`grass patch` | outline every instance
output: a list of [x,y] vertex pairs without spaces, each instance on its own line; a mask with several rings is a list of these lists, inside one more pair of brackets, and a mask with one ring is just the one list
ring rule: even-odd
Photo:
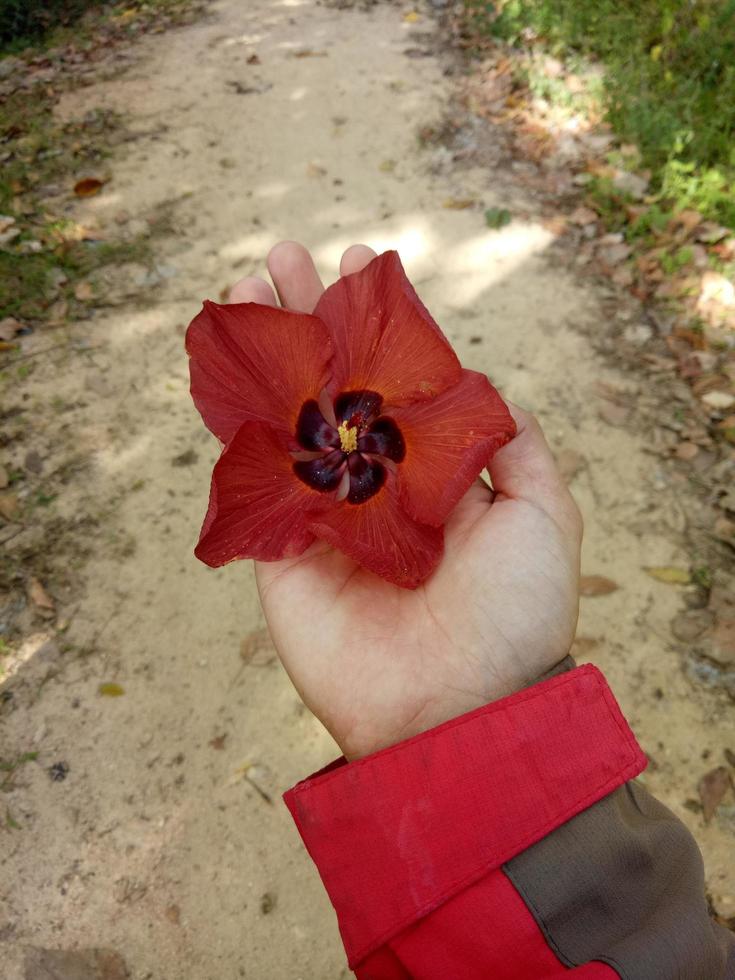
[[[642,165],[652,171],[652,188],[679,209],[686,207],[735,227],[735,0],[595,0],[503,0],[495,5],[482,0],[466,0],[470,29],[482,34],[491,34],[515,45],[538,45],[569,62],[581,57],[598,59],[606,70],[600,86],[606,117],[621,140],[637,144]],[[553,97],[553,79],[544,94]]]
[[31,202],[22,200],[22,196],[51,183],[64,179],[72,172],[98,166],[109,154],[107,145],[113,135],[120,130],[122,122],[120,115],[110,110],[98,110],[88,113],[83,120],[60,124],[53,117],[55,98],[41,84],[28,91],[17,91],[3,100],[0,121],[0,144],[4,161],[0,173],[0,211],[5,214],[17,212],[23,204],[23,214],[31,218],[34,210],[28,207]]
[[177,23],[188,21],[193,11],[201,9],[202,5],[193,0],[131,0],[121,3],[114,0],[0,0],[0,55],[22,52],[30,47],[45,48],[75,42],[87,42],[93,39],[95,31],[100,27],[111,29],[117,34],[134,35],[155,21],[162,29]]
[[55,26],[71,24],[90,8],[102,5],[105,0],[0,0],[0,46],[4,49],[19,50],[45,35]]
[[39,752],[25,752],[9,760],[0,759],[0,774],[4,774],[0,779],[0,791],[9,791],[12,787],[15,776],[18,770],[24,765],[29,762],[37,760]]
[[80,175],[101,172],[112,146],[124,128],[122,117],[108,109],[89,112],[83,120],[60,124],[53,116],[54,99],[43,86],[28,91],[14,93],[4,101],[0,137],[5,159],[0,176],[0,214],[12,217],[19,232],[17,237],[0,249],[0,279],[4,286],[0,303],[0,318],[10,316],[22,321],[41,321],[58,317],[58,300],[65,300],[71,309],[78,305],[74,292],[75,284],[103,265],[133,261],[150,262],[152,248],[144,238],[114,242],[79,240],[79,229],[73,222],[49,212],[48,195],[71,194],[75,179]]

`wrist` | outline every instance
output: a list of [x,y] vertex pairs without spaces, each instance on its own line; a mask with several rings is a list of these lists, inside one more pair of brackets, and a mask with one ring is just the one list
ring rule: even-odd
[[395,725],[384,724],[378,727],[371,723],[362,723],[358,721],[349,733],[341,733],[339,737],[332,733],[345,759],[352,762],[391,747],[479,708],[576,668],[576,664],[571,655],[567,655],[552,667],[529,680],[521,681],[494,697],[486,697],[481,694],[449,698],[430,702],[410,717],[396,721]]

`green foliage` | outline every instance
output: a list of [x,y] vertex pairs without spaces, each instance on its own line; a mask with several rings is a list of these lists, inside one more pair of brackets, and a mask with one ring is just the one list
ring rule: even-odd
[[707,590],[711,589],[713,582],[713,577],[711,567],[704,565],[692,568],[692,581],[704,589]]
[[692,207],[729,224],[735,224],[735,0],[547,0],[509,0],[499,3],[494,17],[491,6],[481,0],[467,0],[471,27],[494,34],[514,44],[540,38],[554,54],[566,57],[582,56],[597,58],[606,66],[603,95],[608,118],[621,139],[637,143],[643,165],[652,169],[654,187],[682,207]]
[[[52,300],[61,296],[74,303],[74,284],[104,265],[133,261],[149,262],[150,247],[143,237],[125,242],[75,241],[73,233],[74,221],[50,216],[36,195],[37,188],[53,183],[66,187],[70,196],[76,175],[84,171],[94,172],[108,153],[106,143],[122,124],[119,115],[106,110],[89,111],[81,122],[58,123],[54,117],[54,101],[40,85],[31,90],[15,93],[5,100],[0,125],[0,138],[6,157],[0,170],[0,214],[15,216],[22,234],[10,245],[0,250],[0,317],[12,316],[22,320],[35,320],[47,318]],[[24,252],[23,245],[30,240],[41,246],[40,250]],[[59,296],[52,284],[59,278],[67,283]]]
[[18,769],[29,762],[37,760],[39,752],[27,752],[19,755],[12,759],[4,759],[0,758],[0,773],[6,773],[0,780],[0,791],[5,791],[12,788],[14,777]]
[[594,177],[587,186],[589,196],[607,229],[613,231],[621,231],[627,228],[627,217],[625,209],[626,204],[632,203],[632,198],[623,191],[615,187],[612,181],[606,177]]
[[493,229],[499,229],[510,223],[512,219],[511,213],[506,209],[492,207],[486,210],[484,214],[487,226]]
[[686,246],[672,252],[662,254],[660,259],[661,267],[664,272],[667,276],[672,276],[691,263],[693,259],[693,252],[690,247]]
[[72,43],[84,46],[94,39],[94,28],[102,23],[109,29],[113,21],[117,20],[116,31],[132,36],[139,32],[140,28],[153,23],[167,26],[188,19],[189,13],[203,9],[195,0],[0,0],[0,53],[6,54],[32,47]]
[[67,25],[72,23],[88,9],[101,6],[110,0],[0,0],[0,47],[6,48],[10,46],[17,48],[41,38],[49,29],[58,25]]
[[648,240],[657,233],[663,232],[672,218],[672,212],[663,208],[658,204],[653,204],[638,217],[633,220],[628,227],[627,238],[642,238]]
[[48,314],[50,285],[56,275],[61,271],[68,281],[62,293],[73,303],[73,284],[103,266],[120,264],[134,261],[149,264],[152,257],[151,244],[141,237],[127,242],[76,242],[59,245],[55,250],[28,254],[21,254],[0,250],[0,279],[5,287],[0,304],[0,317],[14,316],[22,320],[45,319]]

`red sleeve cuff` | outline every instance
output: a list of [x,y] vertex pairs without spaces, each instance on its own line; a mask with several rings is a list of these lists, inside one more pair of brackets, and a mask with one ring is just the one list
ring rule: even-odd
[[333,766],[300,783],[285,794],[285,801],[334,905],[351,967],[413,922],[422,917],[642,771],[647,763],[601,673],[589,664],[488,705],[392,747],[352,763]]

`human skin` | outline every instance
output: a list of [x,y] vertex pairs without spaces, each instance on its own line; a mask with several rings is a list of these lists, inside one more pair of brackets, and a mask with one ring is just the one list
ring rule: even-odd
[[[321,720],[348,759],[353,760],[389,746],[526,686],[568,655],[577,623],[582,520],[536,419],[524,410],[509,404],[518,433],[487,465],[493,489],[479,479],[461,500],[445,525],[445,553],[436,571],[416,590],[401,589],[377,577],[319,540],[298,557],[271,563],[256,562],[256,577],[267,624],[281,660],[305,704]],[[242,280],[231,290],[230,302],[256,302],[311,313],[324,289],[308,251],[295,242],[281,242],[270,251],[267,265],[279,298],[265,280],[253,276]],[[342,255],[340,275],[359,272],[376,254],[365,245],[354,245]]]

